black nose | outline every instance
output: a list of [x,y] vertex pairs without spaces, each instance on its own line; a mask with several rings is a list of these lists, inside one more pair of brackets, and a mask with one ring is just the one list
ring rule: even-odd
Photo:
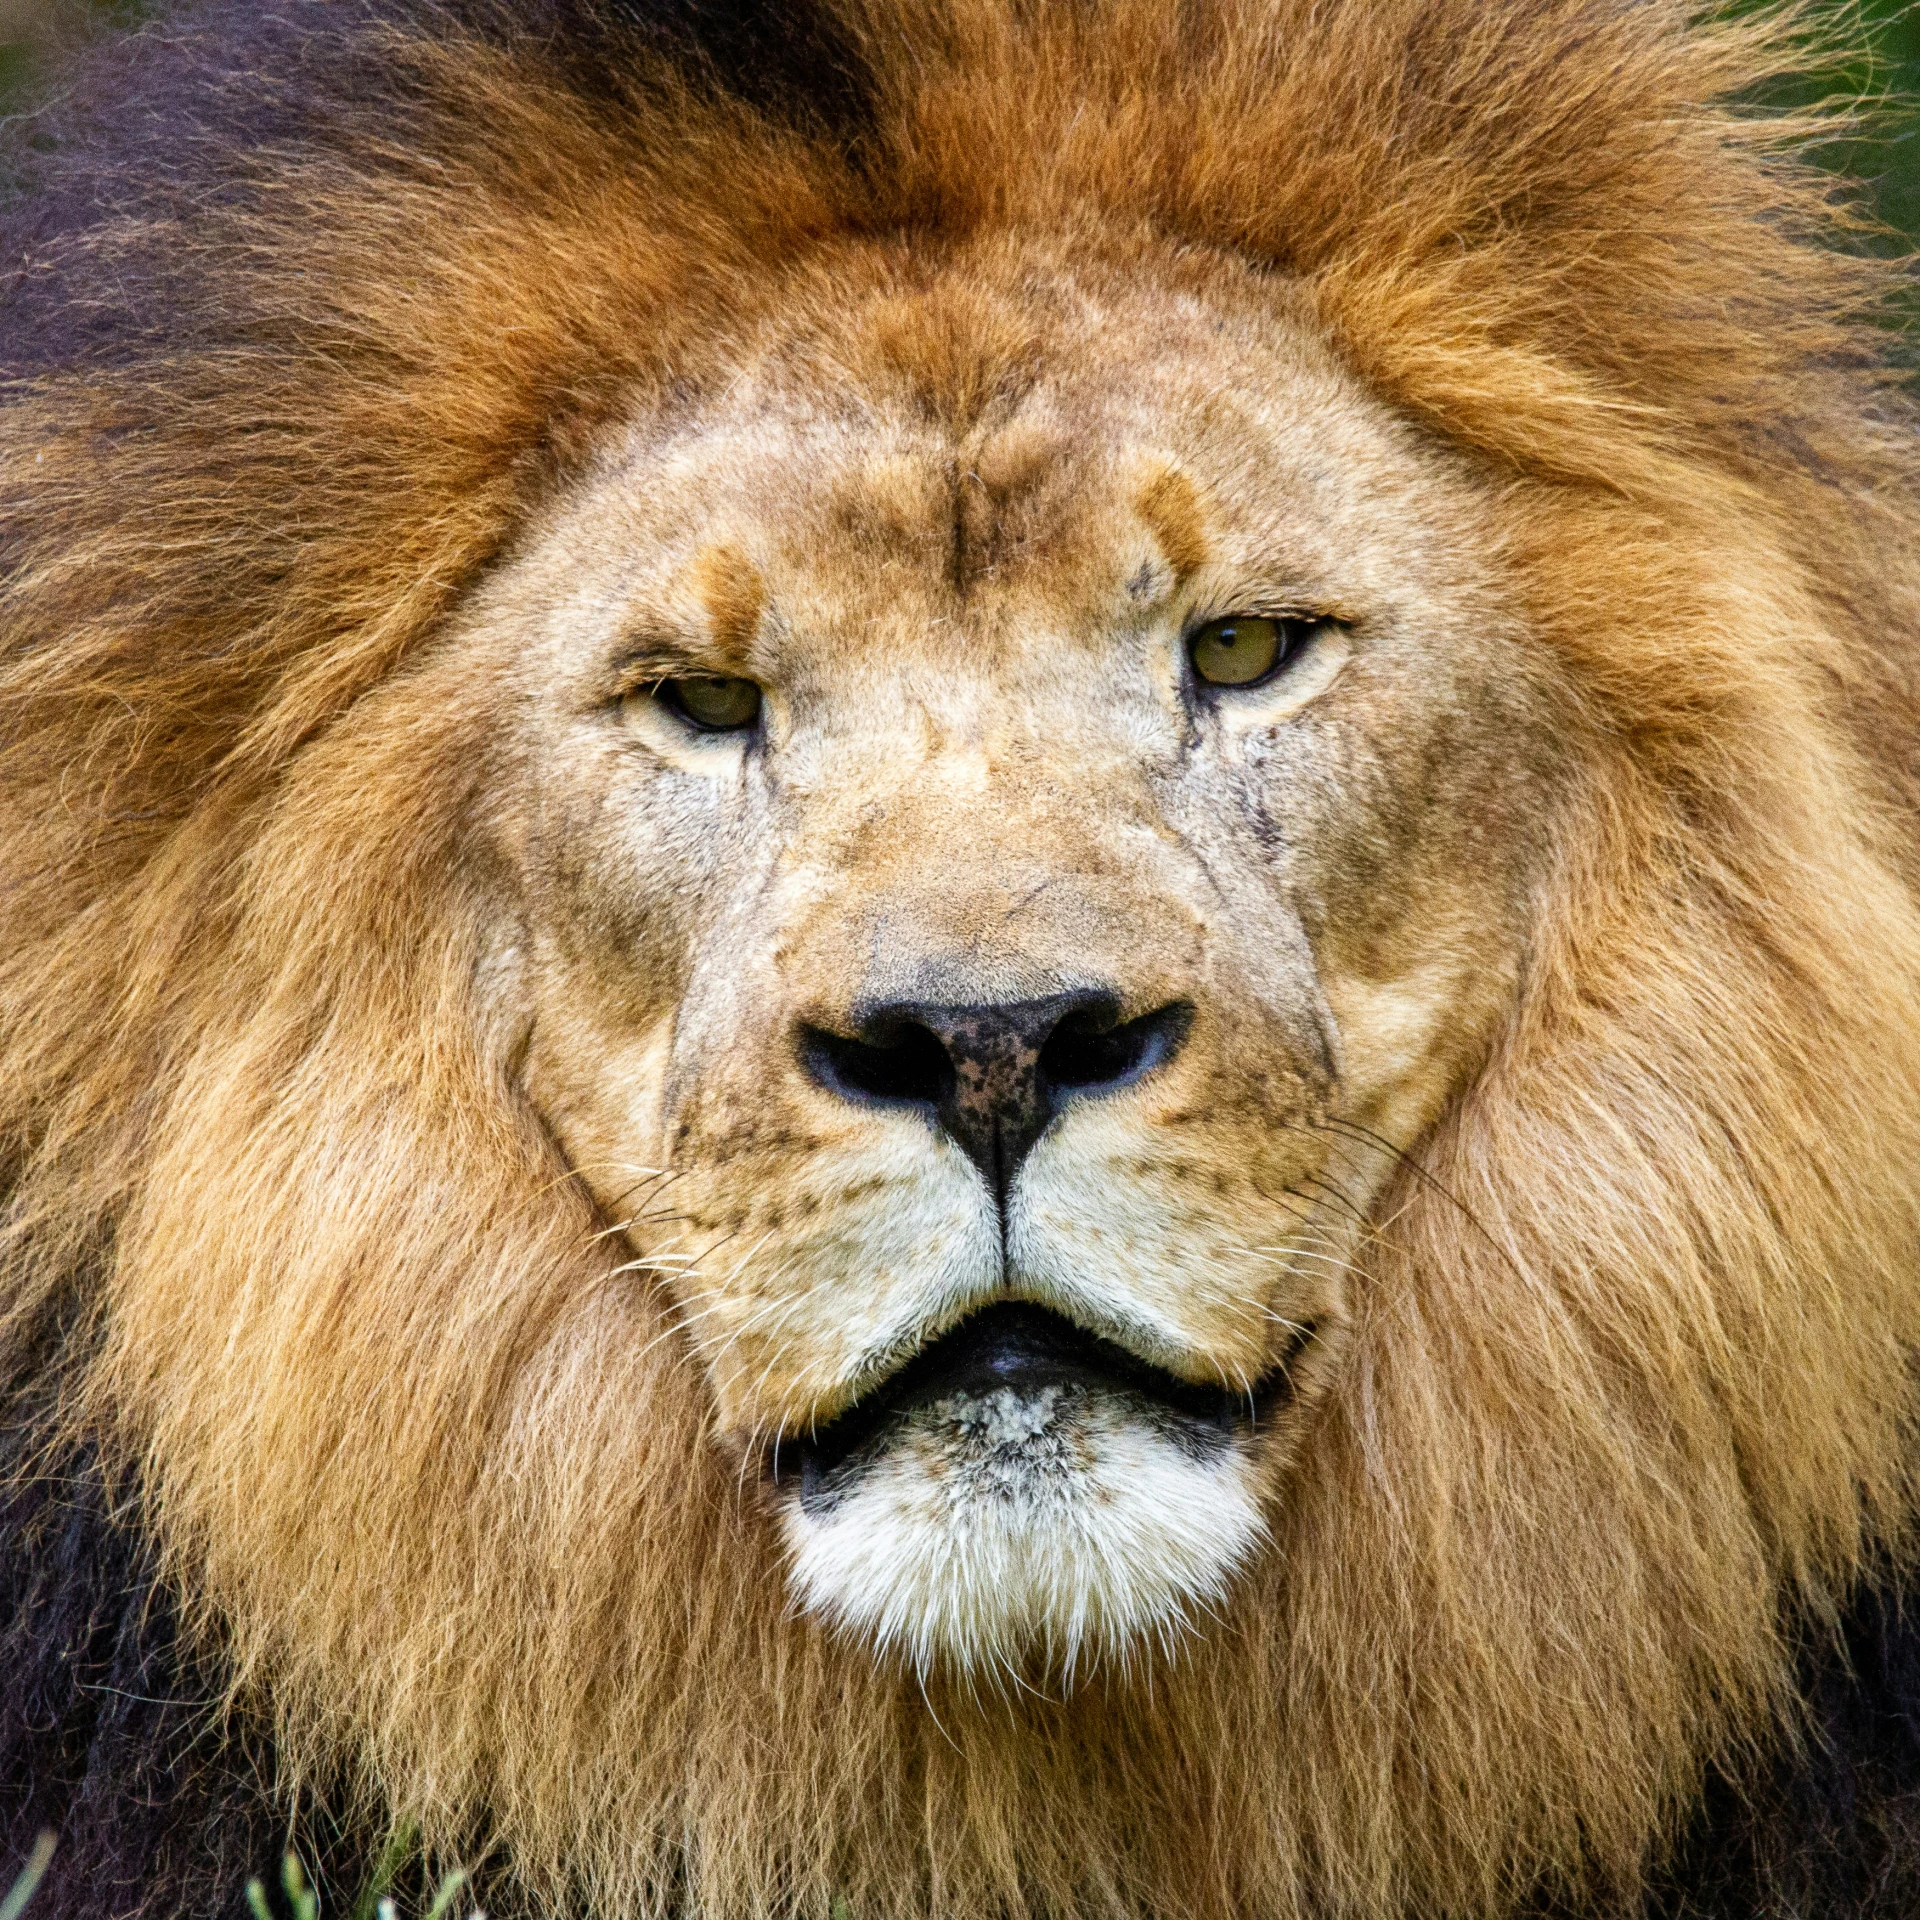
[[956,1006],[902,1001],[862,1011],[853,1037],[809,1026],[801,1031],[801,1058],[817,1082],[849,1099],[921,1109],[965,1150],[1002,1195],[1022,1159],[1071,1095],[1111,1091],[1134,1082],[1175,1055],[1188,1029],[1191,1009],[1178,1002],[1122,1023],[1116,995],[1088,991],[1012,1003]]

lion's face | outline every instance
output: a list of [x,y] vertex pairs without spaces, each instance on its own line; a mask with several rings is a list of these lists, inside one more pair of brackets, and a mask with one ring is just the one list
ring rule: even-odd
[[525,915],[500,956],[528,1011],[525,1080],[539,1114],[632,1252],[635,1287],[664,1286],[711,1383],[715,1430],[774,1502],[804,1603],[925,1665],[1118,1651],[1216,1598],[1259,1541],[1343,1341],[1351,1260],[1386,1177],[1481,1058],[1515,984],[1524,898],[1551,804],[1534,751],[1552,704],[1476,549],[1468,486],[1235,273],[1173,266],[1158,289],[1021,259],[959,281],[874,273],[884,289],[851,313],[804,287],[719,396],[638,420],[489,593],[464,644],[496,651],[517,695],[500,762]]

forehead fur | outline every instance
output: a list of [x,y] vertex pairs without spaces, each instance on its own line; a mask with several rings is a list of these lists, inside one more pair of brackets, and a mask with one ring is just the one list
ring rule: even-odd
[[[1920,936],[1888,799],[1910,802],[1915,433],[1869,312],[1893,276],[1840,246],[1827,185],[1784,155],[1803,132],[1737,105],[1795,54],[1785,30],[1613,0],[836,0],[794,25],[755,100],[728,90],[721,52],[620,30],[613,10],[292,0],[187,11],[102,59],[7,237],[0,458],[0,1167],[10,1185],[0,1255],[12,1363],[55,1365],[80,1429],[118,1461],[244,1694],[271,1704],[297,1766],[340,1771],[450,1845],[502,1843],[536,1892],[606,1913],[853,1911],[862,1914],[1500,1915],[1538,1889],[1631,1893],[1707,1767],[1765,1729],[1786,1688],[1792,1628],[1904,1537],[1920,1127]],[[486,773],[504,699],[444,637],[448,615],[634,417],[689,418],[794,319],[796,288],[853,287],[859,377],[955,442],[994,434],[1046,367],[1050,321],[976,263],[1035,257],[1178,289],[1228,273],[1457,465],[1528,628],[1563,666],[1579,799],[1533,913],[1525,986],[1485,1070],[1390,1193],[1369,1241],[1351,1365],[1256,1578],[1153,1685],[995,1704],[914,1688],[792,1615],[661,1291],[630,1271],[515,1091],[521,1036],[484,1018],[488,935],[511,911]],[[1172,470],[1141,475],[1135,503],[1176,569],[1205,558],[1203,504]],[[766,583],[723,545],[685,583],[716,627],[748,631]],[[781,95],[812,60],[832,67],[821,112]],[[1037,474],[1011,438],[1001,500]]]
[[[1319,580],[1357,516],[1392,517],[1397,493],[1441,471],[1441,450],[1382,407],[1332,354],[1287,291],[1221,255],[1138,245],[1119,263],[1047,235],[958,245],[931,259],[911,241],[827,247],[787,279],[740,349],[741,369],[722,387],[619,425],[539,525],[571,524],[567,578],[591,572],[703,604],[707,633],[738,660],[769,586],[746,556],[785,572],[806,600],[850,606],[879,583],[882,605],[906,595],[941,627],[986,600],[1037,595],[1071,631],[1153,603],[1233,545]],[[1398,568],[1412,559],[1411,530],[1396,537]],[[1336,563],[1366,571],[1350,550]]]

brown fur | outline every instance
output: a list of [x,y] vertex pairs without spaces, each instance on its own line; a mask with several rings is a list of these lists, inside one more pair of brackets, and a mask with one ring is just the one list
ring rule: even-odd
[[[1498,1915],[1538,1888],[1628,1900],[1713,1762],[1778,1737],[1795,1618],[1825,1619],[1871,1556],[1906,1542],[1920,1188],[1920,937],[1911,818],[1914,451],[1866,314],[1884,270],[1830,246],[1827,190],[1778,155],[1793,132],[1722,106],[1787,56],[1785,33],[1579,0],[1108,0],[1100,7],[845,0],[881,82],[875,126],[850,156],[648,75],[624,117],[576,100],[532,52],[396,37],[384,56],[415,88],[398,158],[371,123],[309,163],[265,155],[179,235],[169,338],[17,392],[0,431],[7,539],[0,1150],[16,1177],[3,1248],[12,1325],[85,1302],[70,1418],[108,1444],[245,1696],[269,1703],[298,1770],[342,1766],[446,1850],[497,1840],[534,1896],[603,1913],[823,1911],[836,1890],[861,1914]],[[763,320],[881,304],[866,368],[899,364],[947,431],[1011,406],[1037,349],[993,259],[1003,243],[1091,277],[1178,279],[1177,248],[1241,263],[1387,406],[1454,451],[1501,577],[1550,663],[1572,774],[1498,1036],[1374,1214],[1345,1357],[1277,1510],[1275,1550],[1154,1682],[981,1704],[897,1676],[794,1613],[666,1290],[639,1294],[522,1093],[517,1033],[480,1016],[475,979],[505,893],[484,774],[504,695],[440,639],[451,613],[619,419],[711,382]],[[152,237],[108,224],[57,246],[42,269],[102,288]],[[1205,555],[1204,502],[1167,479],[1144,483],[1176,567]],[[946,292],[889,309],[900,245]],[[700,583],[744,626],[760,583],[724,569]]]

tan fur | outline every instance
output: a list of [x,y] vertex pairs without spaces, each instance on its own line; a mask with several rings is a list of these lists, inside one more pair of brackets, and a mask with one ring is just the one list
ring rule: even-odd
[[[1822,1619],[1872,1555],[1905,1547],[1920,1194],[1920,935],[1911,829],[1913,434],[1861,317],[1881,270],[1824,246],[1825,189],[1777,157],[1780,132],[1719,106],[1784,58],[1782,33],[1568,0],[1110,0],[1098,7],[846,0],[884,81],[879,127],[853,161],[673,89],[629,121],[577,109],[526,56],[395,44],[426,98],[440,171],[278,172],[274,192],[197,238],[221,298],[264,315],[247,358],[181,351],[17,395],[0,430],[14,557],[5,597],[1,1154],[17,1176],[4,1242],[11,1325],[72,1313],[73,1423],[105,1439],[247,1697],[268,1703],[300,1767],[342,1767],[445,1851],[500,1841],[532,1894],[564,1910],[936,1914],[1498,1916],[1537,1886],[1628,1899],[1712,1760],[1779,1736],[1795,1619]],[[774,1274],[679,1267],[646,1198],[664,1171],[591,1103],[652,1088],[709,883],[664,885],[614,934],[532,940],[593,877],[530,719],[552,683],[527,639],[582,579],[612,627],[632,612],[733,672],[803,587],[824,676],[923,659],[929,729],[965,732],[938,686],[1045,684],[1034,630],[1096,615],[1136,569],[1199,577],[1265,526],[1374,553],[1467,667],[1421,792],[1317,878],[1305,923],[1346,1053],[1333,1108],[1287,1091],[1305,1070],[1281,1028],[1204,1029],[1223,1095],[1151,1121],[1223,1183],[1267,1163],[1365,1191],[1338,1268],[1285,1270],[1342,1332],[1272,1460],[1271,1549],[1176,1652],[1054,1697],[913,1680],[793,1610],[747,1441],[835,1408],[862,1379],[804,1263],[790,1338],[737,1359]],[[825,784],[807,857],[870,900],[958,872],[952,911],[986,916],[991,887],[923,789],[889,772],[865,792]],[[1075,874],[1088,919],[1040,906],[1021,965],[1152,896],[1122,834],[1088,844],[1077,780],[1130,807],[1134,770],[1066,756],[1012,782],[1035,868]],[[1168,1361],[1254,1370],[1272,1347],[1225,1278],[1168,1306]],[[795,1093],[793,1131],[748,1140],[764,1182],[689,1181],[694,1206],[795,1204],[826,1156]],[[1260,369],[1302,448],[1284,486],[1241,455],[1297,442],[1209,400],[1218,353]],[[1354,789],[1408,774],[1361,653],[1344,673]],[[808,992],[846,984],[832,916],[787,921]],[[687,388],[707,407],[692,477],[645,465]],[[1344,476],[1324,522],[1290,519],[1318,447]],[[721,429],[801,451],[782,465],[726,456]],[[726,525],[674,550],[676,501]],[[1176,952],[1169,908],[1137,964]]]

